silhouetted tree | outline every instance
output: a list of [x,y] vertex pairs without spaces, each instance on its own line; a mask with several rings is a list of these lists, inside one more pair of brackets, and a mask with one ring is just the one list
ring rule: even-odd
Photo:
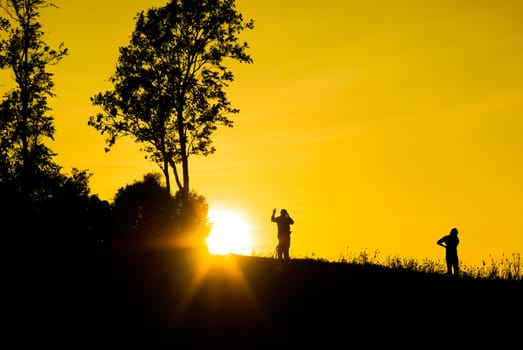
[[198,194],[194,191],[189,192],[188,197],[182,191],[178,191],[175,195],[176,213],[177,216],[175,229],[176,239],[176,245],[182,247],[193,247],[206,249],[205,238],[209,235],[211,227],[210,223],[208,220],[208,205],[204,196]]
[[[172,168],[178,188],[186,197],[189,193],[189,170],[188,159],[191,154],[209,155],[215,151],[211,141],[212,134],[220,124],[231,128],[234,124],[226,115],[240,112],[231,106],[224,90],[233,79],[233,74],[224,63],[226,59],[249,63],[253,61],[246,52],[248,44],[239,42],[238,34],[244,30],[253,28],[253,20],[245,21],[236,9],[234,0],[172,0],[165,6],[138,13],[136,20],[136,26],[129,45],[121,48],[115,73],[110,80],[114,86],[113,90],[99,93],[91,98],[92,103],[104,111],[89,118],[89,124],[106,136],[106,151],[109,151],[119,137],[130,136],[143,146],[142,150],[147,153],[146,157],[157,163],[162,170],[167,188],[170,192],[169,168]],[[177,167],[181,162],[182,178],[180,179]]]
[[[50,48],[43,39],[44,34],[40,21],[40,9],[56,6],[45,0],[0,0],[0,12],[3,16],[0,20],[0,68],[10,70],[13,77],[12,89],[4,93],[0,106],[0,217],[2,224],[2,240],[12,244],[21,240],[39,247],[72,247],[90,241],[96,241],[104,231],[104,218],[110,205],[89,194],[89,173],[72,168],[71,175],[61,174],[62,168],[52,160],[56,154],[45,144],[54,138],[54,118],[49,115],[48,98],[55,96],[53,74],[48,71],[49,66],[57,64],[68,52],[62,43],[57,49]],[[96,219],[93,215],[93,210],[102,215]]]
[[178,248],[194,247],[203,244],[205,238],[209,232],[209,226],[207,220],[208,207],[204,197],[191,192],[188,197],[182,196],[180,191],[173,197],[160,180],[160,174],[151,173],[145,175],[142,181],[137,181],[118,190],[112,208],[112,218],[111,243],[117,247],[160,244],[165,247]]
[[59,175],[60,167],[51,160],[55,155],[45,144],[45,140],[52,140],[54,136],[53,118],[47,114],[50,109],[47,104],[47,99],[54,96],[52,74],[47,71],[48,66],[58,63],[68,52],[61,43],[58,49],[51,49],[43,40],[43,33],[39,19],[41,9],[53,5],[46,0],[0,0],[0,7],[5,16],[2,21],[3,34],[0,43],[0,67],[11,69],[14,79],[14,88],[5,94],[0,105],[2,120],[0,124],[1,144],[1,175],[3,180],[18,188],[26,205],[32,208],[36,202],[48,196],[45,184],[47,178]]
[[95,195],[90,195],[89,182],[91,175],[86,172],[73,168],[71,175],[67,176],[62,174],[49,186],[52,190],[52,194],[43,205],[39,217],[39,223],[40,231],[46,232],[41,239],[43,243],[47,242],[55,247],[72,248],[77,249],[92,248],[102,243],[106,236],[109,225],[110,204],[106,201],[102,201]]
[[[100,200],[97,195],[90,195],[89,182],[91,174],[73,168],[71,174],[53,173],[43,177],[39,186],[44,189],[47,195],[29,208],[22,207],[20,192],[7,181],[0,182],[0,241],[6,247],[11,248],[19,246],[26,250],[31,246],[42,252],[48,251],[48,256],[54,255],[58,252],[75,252],[99,249],[108,235],[110,212],[111,208],[109,202]],[[52,255],[49,251],[53,251]]]

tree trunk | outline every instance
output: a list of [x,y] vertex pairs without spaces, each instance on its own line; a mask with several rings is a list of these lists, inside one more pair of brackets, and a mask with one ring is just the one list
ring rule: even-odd
[[[188,163],[187,142],[184,128],[183,111],[183,107],[178,107],[177,112],[177,126],[178,132],[180,139],[180,147],[182,167],[182,186],[181,190],[187,199],[189,192],[189,174]],[[183,104],[179,102],[179,106],[183,106]]]
[[164,155],[164,164],[162,170],[165,178],[166,184],[166,188],[169,194],[170,193],[171,193],[170,179],[169,172],[169,166],[167,158]]

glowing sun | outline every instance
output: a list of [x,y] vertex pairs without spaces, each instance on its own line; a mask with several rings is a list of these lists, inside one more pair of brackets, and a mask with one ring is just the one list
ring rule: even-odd
[[222,255],[231,253],[238,254],[246,254],[252,247],[251,226],[245,221],[243,217],[232,211],[226,210],[209,210],[208,216],[212,226],[209,236],[206,239],[207,246],[211,254],[215,254]]

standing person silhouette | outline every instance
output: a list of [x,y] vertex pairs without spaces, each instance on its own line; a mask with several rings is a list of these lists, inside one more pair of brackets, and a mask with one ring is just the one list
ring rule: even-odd
[[442,237],[436,243],[446,249],[446,256],[445,254],[447,269],[447,274],[450,276],[459,277],[459,262],[457,250],[457,247],[459,243],[458,232],[457,228],[452,228],[449,234]]
[[294,220],[291,218],[286,209],[281,209],[280,216],[276,217],[276,209],[273,209],[271,221],[277,224],[278,233],[277,238],[278,236],[277,256],[279,260],[289,260],[290,238],[291,232],[290,225],[294,224]]

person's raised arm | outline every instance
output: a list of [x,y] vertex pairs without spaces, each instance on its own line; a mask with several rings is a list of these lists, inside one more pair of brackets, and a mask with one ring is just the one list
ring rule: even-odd
[[272,212],[271,219],[271,221],[275,222],[275,218],[276,208],[274,208]]

